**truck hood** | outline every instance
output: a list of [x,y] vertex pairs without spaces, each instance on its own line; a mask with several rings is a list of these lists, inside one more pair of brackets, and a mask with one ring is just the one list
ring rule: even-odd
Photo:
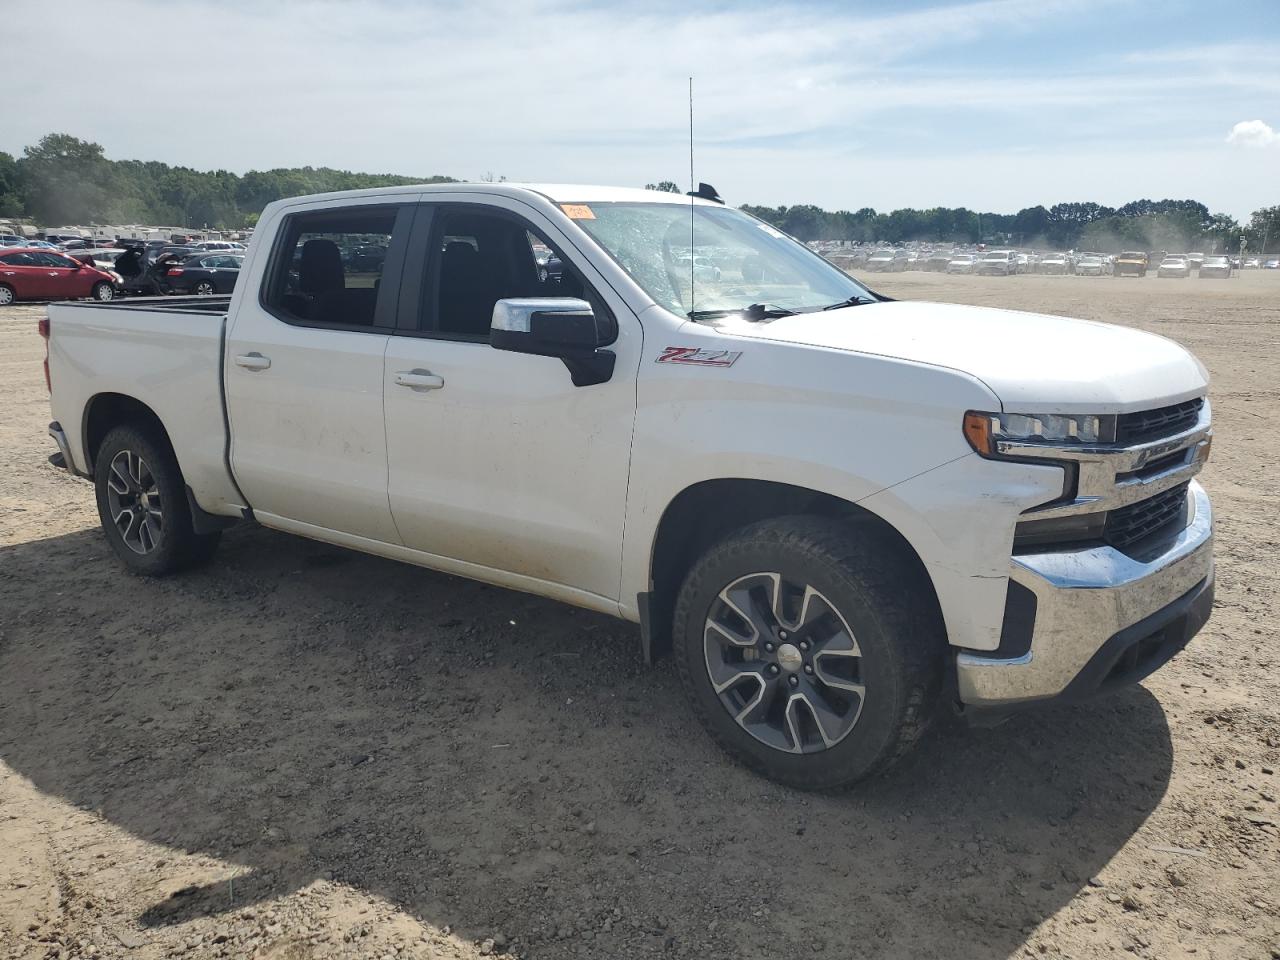
[[958,370],[982,381],[998,396],[1006,412],[1047,413],[1122,413],[1168,405],[1203,394],[1209,384],[1206,369],[1190,352],[1169,339],[1134,329],[1085,320],[983,307],[914,301],[896,301],[778,318],[769,322],[751,323],[736,317],[719,326],[722,332],[743,338],[784,342],[888,357]]

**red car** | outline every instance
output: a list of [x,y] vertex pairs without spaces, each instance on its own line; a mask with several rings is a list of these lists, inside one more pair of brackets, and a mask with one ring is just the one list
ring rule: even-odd
[[55,251],[35,248],[7,247],[0,249],[0,307],[21,300],[47,300],[92,298],[99,301],[109,301],[115,296],[117,281],[112,275]]

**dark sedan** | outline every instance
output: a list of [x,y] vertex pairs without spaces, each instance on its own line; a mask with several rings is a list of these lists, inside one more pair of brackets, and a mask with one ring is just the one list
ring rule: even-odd
[[192,256],[178,263],[171,263],[165,270],[163,280],[168,291],[175,294],[188,293],[199,295],[230,294],[235,286],[244,256],[222,252],[204,252]]

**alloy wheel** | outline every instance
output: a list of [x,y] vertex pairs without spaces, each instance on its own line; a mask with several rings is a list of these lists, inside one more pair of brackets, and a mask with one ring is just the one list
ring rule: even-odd
[[125,543],[133,552],[144,555],[156,550],[163,535],[163,506],[157,483],[146,462],[134,452],[122,449],[111,461],[107,483],[107,499],[112,521]]
[[725,587],[714,599],[705,622],[704,656],[710,682],[723,707],[750,736],[775,749],[790,753],[815,753],[834,747],[850,733],[857,722],[865,700],[861,650],[848,623],[836,606],[814,587],[771,571],[742,576]]
[[0,306],[6,306],[12,304],[14,300],[14,293],[7,287],[0,286]]

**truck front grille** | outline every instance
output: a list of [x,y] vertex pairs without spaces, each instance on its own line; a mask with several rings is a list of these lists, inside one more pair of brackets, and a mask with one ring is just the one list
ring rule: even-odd
[[1181,518],[1189,485],[1189,481],[1157,494],[1147,499],[1109,512],[1104,529],[1104,539],[1115,548],[1122,550],[1155,533]]
[[1116,440],[1119,445],[1126,446],[1147,442],[1176,434],[1192,428],[1198,421],[1204,398],[1196,398],[1185,402],[1151,410],[1119,415],[1116,427]]

